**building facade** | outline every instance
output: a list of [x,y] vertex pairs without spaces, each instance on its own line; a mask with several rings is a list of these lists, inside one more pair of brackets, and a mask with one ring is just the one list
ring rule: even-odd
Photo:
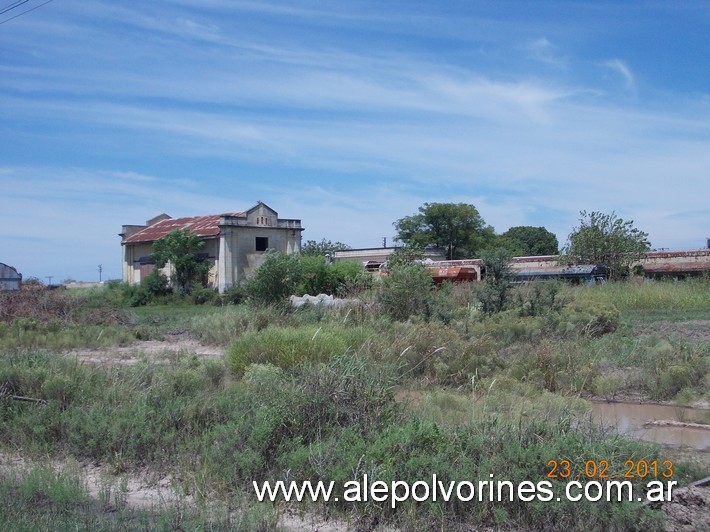
[[0,263],[0,291],[16,291],[21,289],[22,283],[22,275],[13,267],[3,263]]
[[123,281],[131,284],[138,283],[156,267],[151,257],[153,242],[176,229],[186,229],[198,235],[206,242],[200,254],[202,259],[211,262],[208,284],[222,292],[248,277],[263,261],[269,249],[291,254],[300,252],[302,227],[299,219],[280,219],[277,212],[261,201],[248,210],[241,212],[180,218],[172,218],[164,213],[148,221],[143,225],[124,225],[120,234],[123,251]]

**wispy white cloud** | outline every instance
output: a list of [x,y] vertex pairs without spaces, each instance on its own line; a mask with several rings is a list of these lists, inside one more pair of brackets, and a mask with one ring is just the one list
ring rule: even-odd
[[538,61],[552,65],[564,65],[566,60],[555,46],[544,36],[522,44],[521,49],[529,54],[529,56]]
[[635,86],[635,79],[633,74],[628,66],[621,59],[615,58],[605,62],[604,65],[615,72],[620,75],[623,80],[626,87],[632,90]]
[[[6,155],[0,174],[6,193],[0,200],[0,247],[5,255],[42,275],[43,253],[78,278],[86,265],[101,260],[119,271],[118,231],[123,223],[139,223],[164,210],[174,216],[240,210],[261,198],[285,216],[304,219],[305,238],[341,240],[355,246],[378,245],[383,236],[393,238],[392,223],[427,201],[462,201],[476,204],[486,221],[502,232],[512,225],[546,225],[563,241],[582,209],[612,211],[637,221],[657,246],[669,247],[678,234],[701,239],[710,222],[704,200],[708,193],[707,170],[710,165],[709,103],[700,96],[657,90],[651,100],[635,85],[639,57],[601,61],[594,51],[582,58],[574,30],[552,32],[551,25],[481,9],[451,14],[425,4],[404,11],[397,1],[377,11],[312,2],[297,5],[210,0],[196,10],[191,2],[130,5],[67,0],[59,10],[23,21],[23,30],[3,34],[9,50],[0,60],[0,128]],[[633,101],[598,76],[600,65],[634,91]]]

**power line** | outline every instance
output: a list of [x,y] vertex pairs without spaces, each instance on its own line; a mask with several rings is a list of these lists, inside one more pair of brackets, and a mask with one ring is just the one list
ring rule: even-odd
[[8,6],[7,6],[0,11],[0,14],[3,14],[9,11],[18,7],[23,4],[28,2],[30,0],[18,0],[12,4]]
[[[19,14],[0,22],[0,25],[4,24],[25,14],[35,10],[53,1],[54,0],[46,0],[46,1]],[[4,9],[0,14],[4,13],[21,5],[28,2],[30,0],[21,0],[10,6]]]

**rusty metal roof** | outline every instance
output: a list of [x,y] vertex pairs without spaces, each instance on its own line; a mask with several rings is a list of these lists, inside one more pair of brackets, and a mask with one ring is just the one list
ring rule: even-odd
[[208,238],[218,236],[220,231],[219,226],[220,218],[224,216],[243,217],[247,215],[243,212],[237,213],[230,213],[167,219],[162,220],[141,230],[125,239],[122,243],[129,244],[147,242],[151,242],[164,237],[173,230],[178,229],[186,229],[202,237]]

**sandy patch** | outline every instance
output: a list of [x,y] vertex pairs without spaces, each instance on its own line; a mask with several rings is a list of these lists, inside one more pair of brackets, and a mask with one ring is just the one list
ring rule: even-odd
[[219,347],[203,345],[191,338],[183,336],[178,338],[169,338],[161,341],[155,340],[141,341],[129,346],[92,349],[79,349],[68,351],[65,356],[74,356],[82,363],[96,365],[134,365],[142,360],[146,360],[157,363],[168,363],[183,355],[194,355],[207,359],[223,360],[225,356],[225,350]]

